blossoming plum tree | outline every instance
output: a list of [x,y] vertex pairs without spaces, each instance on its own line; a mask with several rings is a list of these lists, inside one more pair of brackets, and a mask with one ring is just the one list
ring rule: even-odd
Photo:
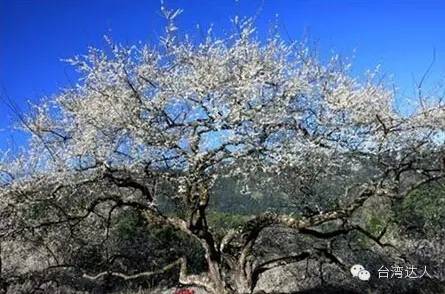
[[[199,241],[205,252],[207,271],[198,275],[187,274],[186,258],[181,258],[158,271],[129,274],[115,272],[85,273],[85,277],[95,280],[107,275],[128,279],[149,275],[180,266],[180,284],[200,286],[213,293],[251,293],[256,286],[260,274],[272,268],[316,256],[324,257],[344,268],[345,264],[327,251],[315,250],[277,258],[260,263],[253,258],[253,248],[264,229],[278,225],[294,229],[297,233],[328,237],[356,230],[383,248],[382,235],[374,236],[351,220],[369,199],[387,199],[393,204],[420,186],[444,178],[444,146],[445,106],[439,98],[426,97],[410,115],[402,115],[396,109],[393,93],[371,73],[364,79],[353,78],[342,59],[336,56],[322,63],[303,44],[286,42],[277,34],[272,34],[265,42],[256,38],[253,20],[234,18],[233,23],[236,30],[232,35],[217,38],[210,31],[201,42],[179,35],[174,21],[181,11],[161,8],[167,22],[165,34],[157,45],[127,47],[111,43],[111,51],[91,49],[87,55],[68,60],[80,71],[81,78],[78,84],[35,108],[22,122],[31,139],[28,151],[13,160],[4,160],[0,169],[1,232],[2,240],[40,233],[59,227],[76,232],[75,226],[94,225],[95,215],[99,214],[111,225],[114,212],[122,208],[141,211],[149,221],[171,226]],[[330,192],[339,195],[337,204],[328,210],[308,211],[297,216],[268,212],[256,216],[218,240],[207,222],[207,212],[213,184],[221,177],[239,177],[248,190],[251,185],[270,187],[268,179],[255,184],[251,177],[258,173],[282,182],[289,193],[303,193],[304,197],[311,197],[310,189],[320,176],[342,183]],[[174,191],[168,197],[179,199],[187,213],[182,217],[164,213],[158,206],[157,184],[162,181],[169,183]],[[57,234],[53,233],[40,243],[52,254],[52,266],[58,265]],[[340,228],[327,232],[316,230],[319,225],[339,220]],[[357,180],[353,172],[368,167],[371,171]]]

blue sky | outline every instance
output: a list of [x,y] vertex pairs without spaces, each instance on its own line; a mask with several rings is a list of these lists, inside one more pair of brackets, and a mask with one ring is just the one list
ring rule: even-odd
[[[230,24],[229,19],[235,15],[250,16],[260,13],[257,19],[259,32],[265,33],[271,21],[278,14],[279,23],[286,37],[298,40],[307,34],[323,56],[334,51],[350,57],[355,51],[354,71],[358,73],[381,63],[383,72],[394,75],[395,85],[400,88],[399,103],[401,107],[406,96],[413,94],[413,79],[419,79],[430,63],[435,49],[436,59],[430,78],[430,82],[441,81],[445,70],[445,1],[421,0],[390,1],[378,0],[361,1],[357,0],[237,0],[214,1],[206,0],[166,0],[167,6],[184,8],[184,12],[179,21],[180,27],[187,32],[195,32],[197,23],[205,28],[214,23],[216,32],[228,31]],[[6,95],[20,107],[26,109],[26,100],[36,101],[43,96],[51,95],[75,81],[76,77],[71,68],[59,60],[86,52],[88,46],[106,47],[103,36],[108,34],[115,41],[130,44],[141,42],[155,42],[162,31],[163,21],[159,13],[160,2],[155,0],[0,0],[0,94]],[[4,104],[0,104],[0,150],[10,146],[13,139],[18,146],[24,143],[23,138],[10,130],[15,118]]]

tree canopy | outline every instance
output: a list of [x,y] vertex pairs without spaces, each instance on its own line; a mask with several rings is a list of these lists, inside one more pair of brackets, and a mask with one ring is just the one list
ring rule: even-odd
[[[378,70],[368,72],[363,79],[351,75],[349,63],[337,55],[323,62],[303,43],[286,41],[274,30],[265,41],[256,36],[253,19],[233,18],[233,34],[215,36],[211,30],[201,39],[180,35],[174,21],[181,11],[162,8],[162,12],[167,22],[164,34],[157,44],[128,47],[109,41],[109,50],[90,49],[88,54],[68,60],[81,74],[78,84],[48,99],[21,120],[23,128],[31,137],[28,149],[17,156],[6,156],[0,164],[0,236],[3,243],[23,240],[25,251],[40,249],[50,267],[67,267],[73,264],[63,259],[74,252],[78,239],[109,243],[121,211],[137,211],[148,222],[174,228],[201,245],[205,255],[205,271],[196,274],[188,272],[184,255],[156,270],[126,273],[90,267],[91,272],[79,273],[86,279],[95,280],[112,275],[127,280],[156,274],[176,267],[180,268],[179,283],[203,287],[213,293],[253,293],[261,274],[275,267],[316,257],[347,271],[352,264],[335,255],[329,248],[313,248],[260,262],[254,258],[255,247],[263,231],[277,226],[292,229],[299,234],[326,239],[357,232],[389,256],[402,257],[395,245],[383,242],[388,226],[372,232],[355,220],[373,200],[393,208],[412,192],[432,182],[441,182],[445,175],[444,145],[445,105],[440,97],[425,96],[419,87],[418,104],[410,114],[402,114],[396,108],[394,90],[380,79]],[[264,211],[251,217],[242,225],[219,237],[208,223],[209,206],[215,184],[223,178],[235,178],[244,195],[254,191],[268,191],[271,196],[286,193],[298,208],[294,214]],[[181,208],[180,214],[161,209],[160,197],[167,198]],[[336,224],[328,230],[319,228],[326,224]]]

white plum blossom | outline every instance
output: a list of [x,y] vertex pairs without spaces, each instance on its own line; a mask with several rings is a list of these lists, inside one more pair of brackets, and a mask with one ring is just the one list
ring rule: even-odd
[[[47,234],[46,227],[68,224],[97,228],[101,218],[112,217],[113,211],[124,207],[143,211],[148,220],[169,224],[198,240],[205,250],[208,273],[202,276],[185,275],[183,258],[172,265],[181,263],[180,283],[200,285],[215,293],[233,293],[228,289],[237,289],[241,293],[252,293],[260,273],[281,262],[262,265],[252,262],[252,249],[259,234],[265,227],[280,224],[298,230],[316,226],[332,220],[346,220],[371,197],[388,197],[392,200],[400,199],[418,186],[444,177],[444,146],[445,106],[442,100],[431,97],[409,115],[403,115],[395,109],[395,92],[377,79],[376,71],[362,78],[351,75],[350,64],[335,55],[325,63],[316,58],[304,44],[286,42],[276,33],[263,42],[257,37],[253,19],[234,18],[234,33],[220,37],[214,36],[211,31],[200,42],[179,35],[175,20],[181,12],[163,7],[161,11],[167,22],[164,34],[157,44],[128,47],[109,41],[110,48],[104,50],[91,48],[88,53],[68,60],[79,71],[81,78],[76,86],[64,90],[33,109],[22,121],[24,129],[30,136],[29,149],[15,157],[6,154],[0,163],[0,217],[5,220],[0,224],[0,236],[11,238],[17,234]],[[289,195],[303,194],[305,199],[314,198],[318,191],[313,187],[323,179],[334,183],[328,193],[342,195],[334,210],[305,213],[300,218],[266,212],[220,240],[215,238],[207,224],[206,212],[214,183],[225,176],[239,179],[244,195],[254,194],[258,186],[274,192],[277,180]],[[182,200],[187,217],[165,215],[157,208],[158,184],[168,183],[168,197]],[[356,264],[350,272],[362,280],[370,280],[369,272]],[[232,243],[241,246],[236,257],[229,258],[224,250]],[[110,230],[107,226],[101,234],[108,236]],[[41,203],[47,204],[46,210],[41,210]],[[237,278],[227,278],[234,271]],[[236,237],[244,242],[231,242]],[[52,240],[48,248],[58,242]]]

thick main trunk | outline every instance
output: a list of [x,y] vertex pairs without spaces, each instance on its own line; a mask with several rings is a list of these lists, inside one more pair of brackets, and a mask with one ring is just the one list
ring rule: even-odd
[[216,294],[248,294],[252,293],[251,283],[248,282],[251,281],[247,278],[246,274],[238,268],[226,274],[232,275],[232,282],[229,286],[225,280],[224,282],[223,276],[221,271],[222,269],[221,264],[214,262],[210,262],[209,266],[208,273],[212,288],[212,292]]
[[228,288],[223,280],[221,272],[221,268],[220,266],[217,262],[213,261],[208,262],[208,274],[214,289],[214,293],[217,294],[221,293],[222,294],[227,294],[238,293],[232,291]]

